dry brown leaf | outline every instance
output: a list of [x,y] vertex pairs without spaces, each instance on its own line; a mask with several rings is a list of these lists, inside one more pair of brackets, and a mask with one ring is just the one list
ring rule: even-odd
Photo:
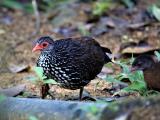
[[133,54],[131,53],[136,54],[140,54],[145,53],[151,51],[156,50],[159,48],[151,47],[130,47],[123,49],[121,53],[124,54],[129,53]]
[[27,71],[31,68],[30,67],[29,65],[15,65],[11,64],[10,66],[9,64],[9,70],[14,73],[17,73]]
[[6,96],[13,97],[19,95],[20,93],[25,91],[26,87],[26,85],[24,84],[20,84],[22,85],[17,85],[17,86],[5,89],[0,89],[0,93],[4,94]]

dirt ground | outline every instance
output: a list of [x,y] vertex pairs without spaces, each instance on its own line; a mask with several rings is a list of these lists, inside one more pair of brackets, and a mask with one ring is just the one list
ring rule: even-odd
[[[33,35],[33,33],[35,30],[35,16],[31,14],[27,14],[21,11],[16,11],[12,12],[5,9],[0,13],[0,21],[9,16],[10,23],[6,24],[4,23],[0,23],[0,88],[7,88],[18,85],[22,84],[26,84],[26,95],[35,95],[40,96],[40,87],[36,84],[29,80],[26,79],[35,75],[31,68],[36,65],[36,61],[40,53],[32,53],[32,45],[34,40],[39,37],[43,35],[50,35],[55,38],[64,38],[64,36],[57,34],[53,32],[53,25],[48,22],[45,15],[41,14],[41,26],[39,34]],[[145,31],[138,31],[126,32],[126,34],[119,36],[117,36],[111,33],[107,33],[96,37],[95,39],[103,46],[107,47],[111,49],[113,53],[119,53],[119,46],[126,41],[124,38],[128,37],[128,41],[139,41],[145,39],[151,46],[155,47],[159,47],[160,44],[159,39],[159,33],[156,32],[160,25],[160,23],[156,23],[151,26],[145,27]],[[106,88],[111,88],[112,84],[103,80],[99,78],[95,78],[97,79],[91,81],[91,83],[84,88],[93,96],[100,96],[109,97],[112,95],[107,92],[103,90]],[[77,90],[71,91],[73,90],[68,90],[52,85],[51,88],[51,93],[54,95],[55,99],[64,99],[69,98],[73,96],[77,96],[79,91]],[[14,66],[28,65],[30,68],[23,72],[17,73],[11,72],[10,69]],[[114,66],[112,71],[116,72],[120,69]],[[76,34],[75,36],[81,36]]]

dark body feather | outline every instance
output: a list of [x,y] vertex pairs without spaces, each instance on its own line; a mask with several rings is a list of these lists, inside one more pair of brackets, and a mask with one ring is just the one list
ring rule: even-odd
[[49,78],[56,80],[56,82],[60,83],[60,87],[61,86],[65,88],[75,90],[73,89],[78,89],[88,84],[91,80],[95,78],[98,73],[100,73],[101,70],[104,64],[111,61],[109,57],[105,54],[105,51],[110,52],[110,50],[106,48],[107,49],[104,49],[100,46],[98,42],[97,42],[93,39],[89,37],[83,37],[79,38],[70,38],[53,41],[50,46],[42,51],[40,56],[37,62],[37,66],[41,66],[44,70],[44,74]]

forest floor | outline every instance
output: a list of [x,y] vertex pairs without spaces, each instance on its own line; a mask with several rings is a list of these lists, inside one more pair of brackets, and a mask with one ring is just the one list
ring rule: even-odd
[[[0,88],[4,89],[19,85],[25,84],[26,88],[24,93],[21,97],[27,97],[40,96],[40,86],[34,83],[29,79],[36,76],[32,68],[36,65],[36,61],[40,53],[32,53],[32,49],[33,41],[43,35],[50,35],[57,39],[68,37],[75,37],[85,35],[81,33],[83,33],[90,28],[90,31],[94,37],[101,45],[109,48],[113,53],[118,55],[122,55],[122,47],[124,43],[133,42],[137,43],[142,40],[143,40],[147,43],[154,49],[158,48],[160,45],[160,23],[153,19],[148,17],[144,12],[146,8],[150,3],[144,3],[142,2],[130,11],[124,7],[116,7],[108,11],[107,13],[96,20],[89,18],[87,14],[83,14],[86,8],[91,8],[89,4],[82,3],[75,7],[75,6],[70,8],[75,9],[73,16],[66,18],[56,14],[53,18],[66,19],[67,23],[59,23],[55,24],[55,21],[51,22],[49,19],[52,17],[52,13],[46,14],[40,12],[40,18],[41,24],[40,29],[38,34],[33,35],[35,28],[35,22],[36,22],[34,14],[28,14],[22,11],[16,10],[12,11],[5,9],[0,9],[1,12],[0,17]],[[111,88],[113,84],[102,79],[98,77],[91,81],[85,88],[86,91],[90,93],[91,96],[102,97],[110,97],[113,95],[105,89]],[[68,99],[78,95],[79,90],[67,90],[59,87],[55,85],[51,85],[51,92],[55,99],[67,100]],[[105,67],[104,74],[115,74],[121,71],[120,67],[112,64],[112,68]],[[85,30],[81,31],[76,29],[78,23],[83,25]],[[59,14],[63,14],[60,11]]]

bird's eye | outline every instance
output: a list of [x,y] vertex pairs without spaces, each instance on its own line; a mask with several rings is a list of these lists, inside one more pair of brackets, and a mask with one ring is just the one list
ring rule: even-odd
[[43,47],[47,47],[48,45],[48,43],[47,42],[43,42],[42,45]]

